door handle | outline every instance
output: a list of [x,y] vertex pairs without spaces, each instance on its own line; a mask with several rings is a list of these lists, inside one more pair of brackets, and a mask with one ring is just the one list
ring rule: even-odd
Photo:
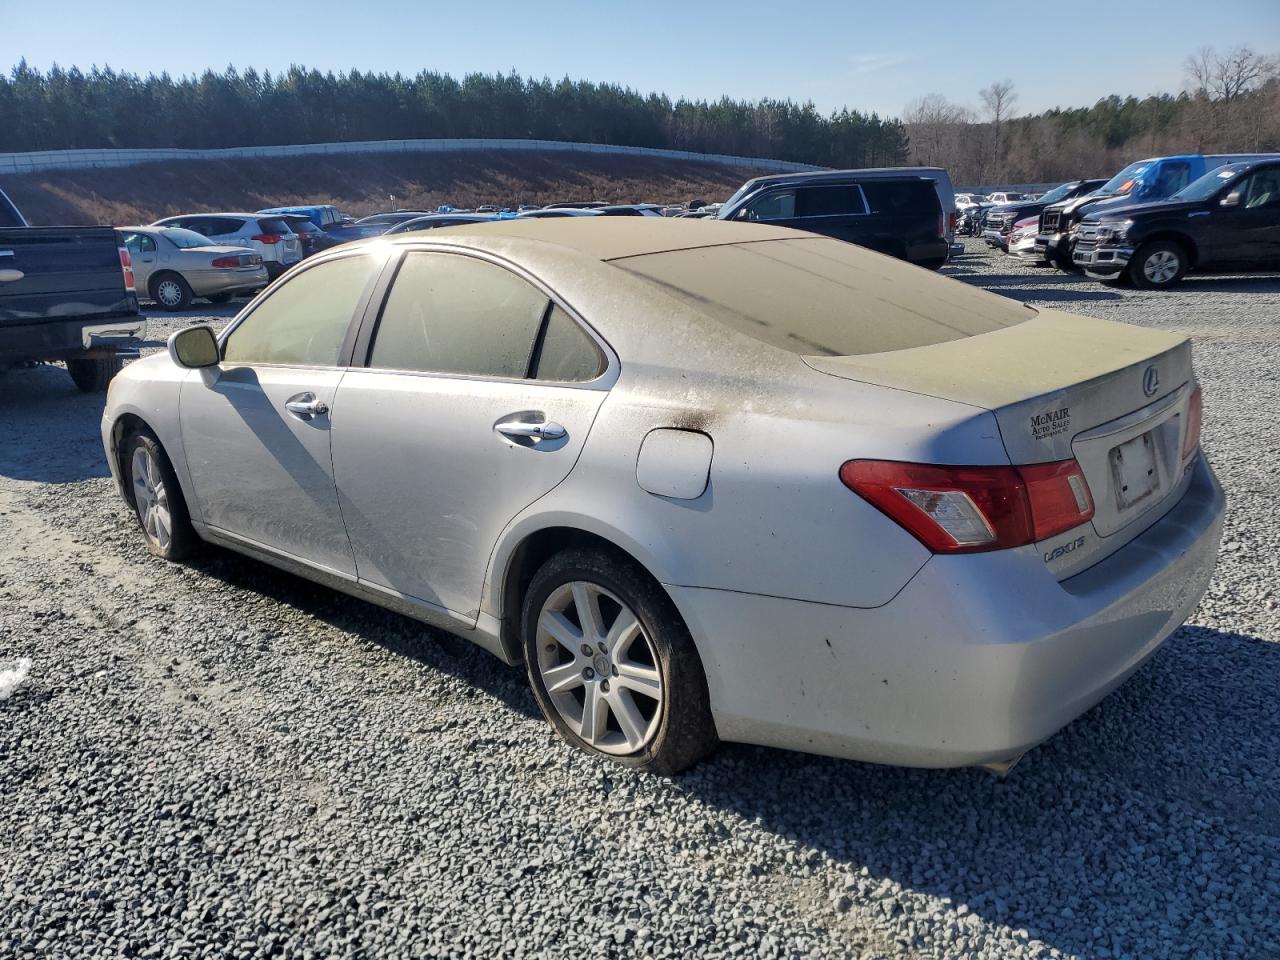
[[543,415],[535,412],[527,412],[512,415],[495,423],[494,430],[521,445],[532,446],[545,441],[562,439],[567,436],[567,431],[560,423],[543,419],[534,419]]
[[314,393],[306,392],[295,396],[286,401],[285,406],[290,413],[304,420],[309,420],[317,416],[322,416],[328,413],[329,407],[324,401],[316,398]]
[[0,283],[5,282],[15,282],[23,279],[25,275],[23,271],[12,269],[0,269]]

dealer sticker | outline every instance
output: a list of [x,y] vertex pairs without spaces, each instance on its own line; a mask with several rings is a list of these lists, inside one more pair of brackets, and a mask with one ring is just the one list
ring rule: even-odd
[[1034,439],[1042,440],[1054,437],[1067,432],[1070,427],[1070,418],[1069,407],[1064,407],[1030,417],[1031,431]]

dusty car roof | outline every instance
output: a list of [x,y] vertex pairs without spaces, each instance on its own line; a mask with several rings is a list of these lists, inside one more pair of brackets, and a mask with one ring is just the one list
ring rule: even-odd
[[483,248],[487,239],[505,238],[534,241],[557,246],[603,261],[683,249],[793,238],[803,235],[795,231],[758,224],[743,224],[718,221],[647,217],[566,217],[562,218],[517,218],[433,231],[443,239],[446,233],[460,240],[465,234],[468,244]]

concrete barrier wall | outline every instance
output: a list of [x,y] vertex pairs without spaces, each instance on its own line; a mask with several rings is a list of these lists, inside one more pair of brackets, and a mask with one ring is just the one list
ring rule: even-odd
[[547,151],[653,157],[721,164],[774,172],[784,172],[825,169],[817,166],[782,161],[641,147],[539,140],[503,139],[419,139],[195,149],[149,148],[145,149],[89,149],[0,154],[0,174],[24,174],[51,170],[133,166],[152,162],[182,160],[214,160],[350,154],[423,153],[469,151]]

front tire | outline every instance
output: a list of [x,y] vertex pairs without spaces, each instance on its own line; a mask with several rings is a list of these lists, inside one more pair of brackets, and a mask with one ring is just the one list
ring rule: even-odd
[[105,392],[113,377],[122,370],[123,360],[115,353],[107,357],[72,359],[66,361],[67,370],[78,389],[87,393]]
[[165,273],[157,276],[150,282],[150,292],[153,300],[166,312],[175,312],[187,309],[191,304],[194,295],[188,283],[180,275],[173,273]]
[[170,561],[181,561],[198,551],[200,541],[192,526],[183,494],[169,459],[158,441],[146,432],[126,436],[121,453],[122,469],[136,516],[150,552],[154,555]]
[[688,768],[712,752],[718,743],[709,704],[704,670],[691,636],[665,592],[639,565],[621,554],[596,548],[570,548],[550,558],[533,578],[525,598],[522,621],[522,640],[531,686],[543,714],[562,737],[581,750],[660,775],[673,775]]
[[1185,274],[1188,264],[1188,254],[1181,245],[1171,241],[1152,241],[1141,246],[1132,257],[1129,267],[1129,274],[1134,284],[1143,289],[1167,289],[1177,284]]

